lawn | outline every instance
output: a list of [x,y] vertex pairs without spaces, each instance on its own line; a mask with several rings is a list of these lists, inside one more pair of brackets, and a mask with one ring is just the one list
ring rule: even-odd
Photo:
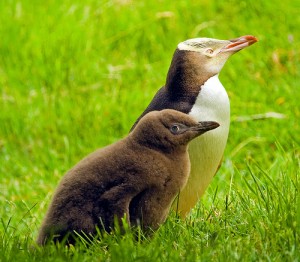
[[[242,261],[299,261],[300,201],[299,195],[300,175],[300,88],[300,1],[218,1],[146,1],[114,0],[109,1],[49,0],[44,1],[30,0],[0,0],[0,7],[0,250],[0,261]],[[220,75],[220,79],[227,90],[231,103],[231,129],[222,167],[198,205],[184,222],[172,214],[164,225],[153,236],[136,240],[132,233],[108,235],[86,248],[84,244],[70,249],[51,246],[37,250],[32,248],[41,222],[56,186],[63,174],[84,156],[97,148],[110,144],[125,136],[134,122],[150,101],[157,90],[164,84],[167,71],[174,51],[178,43],[186,39],[202,36],[223,39],[229,39],[248,34],[256,36],[259,42],[235,55],[227,62]]]

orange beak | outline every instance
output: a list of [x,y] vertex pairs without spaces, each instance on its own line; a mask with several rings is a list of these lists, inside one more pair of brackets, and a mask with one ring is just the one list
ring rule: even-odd
[[255,37],[250,35],[245,35],[247,36],[242,36],[238,38],[230,40],[230,44],[227,45],[220,50],[220,52],[236,52],[245,48],[257,42],[259,40]]

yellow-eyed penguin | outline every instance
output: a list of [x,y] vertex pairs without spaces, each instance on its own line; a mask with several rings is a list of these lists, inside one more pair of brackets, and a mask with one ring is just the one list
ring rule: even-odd
[[96,225],[100,229],[111,230],[116,218],[119,223],[123,216],[131,226],[140,225],[146,231],[150,228],[154,230],[165,220],[173,200],[187,181],[190,169],[190,165],[187,147],[189,141],[202,134],[219,126],[217,122],[208,121],[200,122],[185,114],[171,109],[150,112],[142,118],[131,133],[123,139],[113,144],[98,150],[84,158],[63,177],[55,193],[38,235],[37,244],[42,245],[52,240],[60,241],[66,238],[70,244],[75,242],[73,232],[96,235]]
[[[206,38],[200,38],[190,39],[183,42],[179,43],[175,52],[167,75],[166,84],[158,91],[149,105],[140,117],[153,110],[160,110],[168,108],[174,109],[190,115],[196,120],[212,120],[220,123],[220,128],[199,137],[191,142],[189,148],[189,153],[191,164],[191,171],[187,184],[180,194],[176,208],[179,214],[184,218],[194,206],[203,194],[220,166],[227,141],[230,123],[230,105],[228,96],[218,77],[219,73],[227,60],[231,55],[257,42],[255,36],[247,35],[231,40],[221,40]],[[139,118],[131,130],[133,130]]]

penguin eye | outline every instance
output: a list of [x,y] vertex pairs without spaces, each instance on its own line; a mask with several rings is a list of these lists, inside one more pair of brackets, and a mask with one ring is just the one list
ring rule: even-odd
[[171,133],[176,134],[180,133],[181,129],[179,125],[177,124],[173,124],[175,125],[172,125],[170,129]]
[[214,50],[210,48],[209,48],[205,50],[205,53],[208,55],[212,55],[214,52]]

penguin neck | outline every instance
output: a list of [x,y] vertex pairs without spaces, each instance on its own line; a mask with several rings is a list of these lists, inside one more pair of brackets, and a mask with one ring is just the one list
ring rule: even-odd
[[187,150],[187,146],[185,145],[176,145],[171,141],[170,141],[165,137],[160,138],[158,137],[151,137],[151,135],[150,134],[151,139],[145,139],[144,134],[136,134],[130,133],[130,134],[127,139],[129,143],[130,143],[132,148],[138,147],[138,148],[142,149],[143,152],[147,147],[147,149],[157,151],[161,153],[168,154],[172,154],[175,152],[186,152]]
[[201,86],[210,78],[216,74],[208,71],[205,67],[205,63],[201,63],[201,59],[200,55],[196,52],[186,51],[177,49],[175,52],[168,72],[165,86],[168,93],[172,100],[188,101],[194,104],[194,101],[198,95],[201,89]]

